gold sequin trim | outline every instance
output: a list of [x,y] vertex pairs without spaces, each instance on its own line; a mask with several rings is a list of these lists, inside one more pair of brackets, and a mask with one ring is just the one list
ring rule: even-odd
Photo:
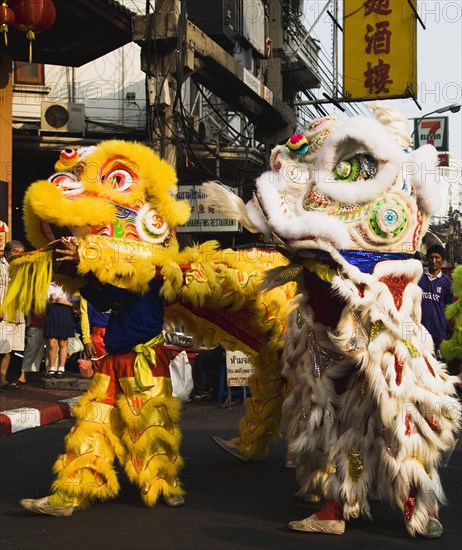
[[411,354],[412,357],[415,358],[420,357],[421,354],[420,353],[416,347],[408,340],[403,340],[403,342],[406,346]]
[[347,455],[349,463],[349,477],[353,483],[357,483],[359,479],[360,479],[362,475],[364,470],[364,466],[362,458],[358,449],[352,448]]
[[370,332],[370,339],[371,341],[375,339],[378,335],[384,328],[384,322],[380,320],[375,322],[371,325]]
[[442,407],[441,412],[442,416],[448,420],[452,420],[447,408],[448,407]]

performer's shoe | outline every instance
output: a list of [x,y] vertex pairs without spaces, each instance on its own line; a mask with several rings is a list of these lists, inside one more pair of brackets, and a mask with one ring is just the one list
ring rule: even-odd
[[248,461],[242,454],[238,446],[231,442],[223,439],[217,436],[213,436],[212,438],[215,443],[224,450],[233,456],[243,461]]
[[433,517],[429,517],[426,527],[425,532],[421,535],[427,538],[438,538],[442,536],[443,532],[443,527],[439,520]]
[[321,501],[321,496],[317,494],[313,493],[306,493],[306,494],[301,497],[301,498],[304,502],[313,503],[317,503]]
[[20,501],[20,505],[27,510],[31,512],[59,517],[71,516],[74,510],[74,506],[54,506],[49,503],[48,496],[43,498],[35,499],[23,499]]
[[320,520],[314,513],[312,515],[299,521],[293,521],[288,524],[289,528],[293,530],[305,532],[312,532],[339,535],[343,534],[345,530],[345,520]]
[[284,467],[290,469],[295,469],[296,467],[296,463],[295,454],[290,452],[287,452],[285,462]]
[[163,498],[165,504],[169,507],[179,507],[184,505],[185,503],[185,499],[183,496],[179,495],[174,495],[168,496],[164,495]]

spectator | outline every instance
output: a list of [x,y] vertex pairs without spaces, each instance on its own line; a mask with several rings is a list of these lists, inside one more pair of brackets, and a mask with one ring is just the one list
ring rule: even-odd
[[195,390],[191,398],[198,401],[201,400],[210,399],[211,397],[210,389],[211,385],[216,389],[218,388],[219,372],[220,366],[226,362],[226,350],[220,345],[212,349],[199,353],[195,360]]
[[[25,325],[24,316],[21,312],[14,321],[4,320],[2,312],[0,310],[0,387],[2,390],[9,389],[16,389],[21,386],[16,382],[7,383],[7,374],[11,359],[11,351],[24,351],[25,333]],[[9,267],[10,261],[19,255],[25,252],[25,247],[23,243],[17,240],[13,240],[6,243],[4,249],[4,255],[0,260],[0,305],[5,297],[9,281]]]
[[442,266],[445,259],[445,250],[443,246],[436,244],[428,248],[426,257],[428,266],[418,284],[422,290],[422,313],[421,322],[433,338],[435,354],[438,358],[441,358],[440,345],[442,341],[448,337],[448,324],[445,315],[445,307],[453,302],[453,294],[451,288],[451,279],[442,272]]
[[[44,333],[47,343],[48,369],[46,374],[46,378],[63,378],[65,371],[65,366],[68,355],[68,346],[69,338],[74,337],[75,331],[72,298],[63,288],[53,281],[50,285],[48,292],[48,304],[46,310]],[[58,366],[56,370],[56,363]]]
[[23,359],[21,369],[21,374],[17,381],[20,384],[25,384],[27,380],[26,377],[26,373],[31,372],[39,372],[42,361],[44,357],[45,347],[44,328],[45,318],[31,312],[27,318],[26,327],[26,341]]

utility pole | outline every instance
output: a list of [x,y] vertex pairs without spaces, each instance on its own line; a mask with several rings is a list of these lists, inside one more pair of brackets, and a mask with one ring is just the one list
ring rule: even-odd
[[[264,85],[236,59],[191,22],[182,19],[180,0],[163,0],[153,13],[134,17],[133,40],[141,46],[141,69],[152,79],[153,141],[158,142],[160,155],[176,165],[176,138],[174,134],[174,118],[173,105],[176,93],[185,75],[193,73],[199,83],[239,112],[244,114],[255,126],[255,138],[264,143],[273,145],[293,132],[296,126],[296,113],[282,101],[283,94],[280,52],[283,44],[282,23],[282,10],[279,0],[271,0],[272,17],[270,23],[276,35],[272,40],[276,47],[276,54],[270,62],[268,87]],[[181,82],[176,80],[180,74]]]
[[[175,74],[177,63],[177,49],[159,47],[151,51],[145,70],[150,78],[150,99],[152,110],[152,142],[158,144],[157,150],[160,156],[176,168],[177,154],[177,149],[175,131],[175,123],[173,105],[177,90],[177,82]],[[181,13],[180,0],[165,0],[157,5],[150,21],[155,27],[156,34],[162,36],[177,32]]]
[[268,63],[267,80],[268,87],[272,90],[274,97],[282,101],[283,97],[282,70],[282,64],[281,53],[283,45],[282,11],[283,7],[280,0],[269,0],[268,4],[269,12],[268,33],[271,38],[272,46],[272,56]]

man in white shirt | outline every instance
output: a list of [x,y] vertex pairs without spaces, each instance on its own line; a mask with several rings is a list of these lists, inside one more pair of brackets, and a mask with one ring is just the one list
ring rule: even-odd
[[[16,389],[20,386],[17,382],[8,383],[7,376],[12,351],[23,351],[25,340],[25,321],[24,316],[21,312],[14,321],[5,321],[0,310],[0,390]],[[0,260],[0,305],[5,297],[9,281],[9,264],[12,259],[25,251],[25,247],[23,243],[13,239],[5,244],[4,255]]]

